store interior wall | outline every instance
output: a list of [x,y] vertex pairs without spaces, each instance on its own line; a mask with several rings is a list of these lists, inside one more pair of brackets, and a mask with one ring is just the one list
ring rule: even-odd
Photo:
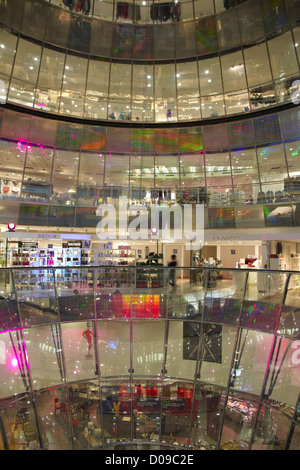
[[232,245],[220,245],[220,257],[222,264],[224,268],[236,268],[236,263],[240,262],[240,259],[249,257],[250,256],[255,257],[255,245],[236,245],[230,244]]

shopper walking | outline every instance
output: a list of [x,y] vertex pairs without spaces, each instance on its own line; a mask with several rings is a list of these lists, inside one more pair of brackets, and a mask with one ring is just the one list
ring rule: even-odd
[[173,268],[169,270],[169,284],[173,287],[177,287],[176,284],[175,278],[176,276],[176,269],[177,263],[176,256],[174,253],[171,257],[171,261],[168,263],[168,267],[169,267]]

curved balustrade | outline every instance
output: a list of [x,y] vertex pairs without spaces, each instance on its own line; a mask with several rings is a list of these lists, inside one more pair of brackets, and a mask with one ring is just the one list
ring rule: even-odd
[[[186,449],[299,449],[299,340],[300,322],[298,302],[300,273],[296,272],[232,269],[178,268],[178,275],[184,269],[185,276],[169,294],[168,268],[144,266],[82,266],[66,268],[61,267],[0,269],[1,298],[0,303],[0,366],[1,370],[0,449],[77,449],[100,448],[117,449],[121,444],[134,448],[171,449],[180,446]],[[148,285],[141,285],[138,281],[141,275],[148,278]],[[153,277],[162,279],[160,285],[153,283]]]
[[2,123],[0,131],[0,202],[0,222],[7,225],[9,219],[19,226],[78,227],[96,228],[99,218],[95,212],[101,203],[109,203],[118,208],[120,195],[127,198],[129,209],[141,204],[147,207],[162,205],[178,206],[203,204],[205,208],[205,229],[281,227],[299,226],[300,165],[298,157],[300,145],[299,107],[295,106],[288,110],[256,118],[204,126],[162,129],[156,128],[124,129],[58,121],[5,110],[1,114]]
[[[4,27],[0,33],[0,60],[4,65],[0,73],[0,100],[47,112],[89,119],[168,123],[212,118],[247,112],[290,102],[298,95],[299,62],[298,51],[299,36],[298,17],[292,4],[286,5],[283,0],[274,10],[268,2],[249,1],[223,14],[206,18],[167,25],[142,26],[81,19],[45,2],[32,2],[27,0],[23,13],[20,7],[20,18],[12,17],[7,3],[0,5],[0,17]],[[291,13],[291,24],[287,11]]]

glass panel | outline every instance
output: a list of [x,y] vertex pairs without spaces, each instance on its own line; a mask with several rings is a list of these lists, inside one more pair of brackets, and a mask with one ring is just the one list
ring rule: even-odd
[[73,322],[69,323],[61,324],[61,331],[63,344],[65,345],[64,350],[64,354],[66,373],[69,381],[87,379],[96,375],[95,349],[94,344],[94,322]]
[[112,194],[111,197],[116,198],[124,191],[127,191],[129,184],[129,159],[128,155],[119,155],[112,154],[106,155],[105,176],[105,186],[112,187],[117,187],[118,194]]
[[[10,330],[15,329],[20,327],[20,321],[18,311],[17,304],[11,271],[1,270],[0,273],[0,296],[1,294],[0,303],[0,331]],[[3,261],[1,259],[1,267],[6,264],[7,260]],[[1,349],[3,355],[4,351]]]
[[196,18],[204,16],[209,16],[213,14],[214,12],[214,4],[213,0],[199,0],[201,1],[196,1],[194,2],[195,16]]
[[130,100],[129,98],[124,100],[118,99],[111,99],[109,100],[108,109],[108,118],[110,119],[114,119],[130,121],[132,118],[132,113]]
[[[32,326],[36,325],[56,322],[58,318],[57,306],[55,293],[54,280],[54,272],[50,269],[31,269],[29,270],[15,270],[13,273],[14,277],[22,324],[25,326]],[[46,258],[46,252],[44,258],[40,252],[40,259],[37,260],[37,253],[32,253],[32,251],[23,249],[18,249],[20,264],[28,267],[30,263],[37,262],[50,264],[51,260]]]
[[251,109],[254,110],[258,108],[260,108],[276,104],[275,87],[273,83],[271,83],[266,85],[260,86],[256,86],[255,88],[251,88],[249,91],[250,95],[250,101]]
[[231,374],[230,386],[241,391],[246,390],[250,393],[259,396],[263,385],[272,344],[273,336],[260,332],[244,329],[239,329],[237,333],[237,344],[235,354],[236,359],[233,364],[233,368]]
[[133,367],[135,375],[152,376],[157,376],[162,373],[164,357],[164,348],[165,322],[159,321],[146,321],[145,319],[139,322],[134,320],[132,327],[133,357]]
[[140,155],[133,155],[130,160],[130,176],[131,198],[133,200],[137,200],[144,203],[151,203],[151,194],[150,192],[151,188],[154,188],[154,157],[150,156]]
[[251,450],[284,450],[286,440],[291,426],[290,420],[277,410],[265,405],[260,405],[256,427],[253,438],[253,442],[251,446]]
[[40,431],[43,445],[43,449],[50,450],[72,450],[72,437],[68,413],[67,392],[65,387],[61,387],[57,388],[54,388],[38,393],[35,399],[39,421]]
[[258,409],[258,403],[254,397],[241,395],[243,394],[234,393],[229,395],[226,404],[225,411],[225,417],[222,430],[221,442],[220,442],[222,450],[248,450],[251,441],[252,429],[255,423]]
[[40,60],[41,52],[41,46],[36,45],[33,43],[20,38],[17,51],[13,72],[13,76],[27,82],[36,83]]
[[49,326],[30,328],[24,331],[24,335],[30,364],[32,382],[35,390],[39,390],[53,386],[62,383],[65,379],[64,375],[62,350],[61,346],[60,329],[58,324],[54,324]]
[[28,145],[27,148],[26,162],[23,180],[25,181],[32,182],[49,182],[50,180],[52,168],[53,150],[42,146]]
[[133,31],[133,25],[128,24],[126,25],[121,25],[112,23],[113,30],[112,43],[112,48],[111,53],[112,57],[117,57],[125,59],[129,59],[132,58]]
[[[250,205],[253,201],[253,195],[249,193],[254,189],[252,185],[252,188],[247,187],[245,188],[241,187],[238,191],[240,191],[244,193],[246,197],[246,201],[247,205],[238,207],[235,208],[235,218],[236,228],[263,227],[265,226],[263,207],[261,206],[255,206],[251,207]],[[241,196],[239,192],[238,197]]]
[[[195,27],[194,22],[193,22],[178,22],[174,24],[175,28],[174,32],[175,40],[175,46],[176,56],[178,60],[180,58],[193,57],[196,55]],[[189,18],[193,17],[193,7],[192,2],[184,4],[181,3],[182,18],[184,18],[184,14],[187,14]]]
[[80,382],[69,387],[70,404],[73,428],[75,450],[84,450],[101,445],[104,433],[101,424],[101,415],[100,417],[101,408],[99,394],[99,386],[97,381],[91,381],[87,382]]
[[154,121],[154,102],[152,101],[140,100],[132,100],[132,116],[133,120],[140,121],[138,120],[150,122]]
[[93,16],[95,17],[99,17],[99,18],[111,21],[113,18],[112,19],[113,11],[113,3],[108,2],[104,2],[101,0],[94,0],[94,5]]
[[176,67],[176,75],[177,81],[176,79],[177,89],[177,99],[184,98],[191,98],[199,96],[199,90],[197,70],[197,62],[193,62],[189,63],[178,63]]
[[[217,270],[204,270],[202,276],[202,286],[207,290],[204,307],[203,319],[208,322],[214,322],[224,324],[238,325],[246,277],[246,273],[238,271],[222,271],[222,269]],[[220,262],[221,268],[222,266],[222,262]]]
[[20,204],[19,224],[30,225],[46,225],[46,221],[48,209],[48,206],[39,204]]
[[177,100],[178,108],[178,120],[182,120],[199,119],[201,114],[200,107],[200,102],[199,98],[194,98],[192,99],[187,99]]
[[[197,351],[199,340],[198,331],[197,329],[198,323],[192,323],[191,325],[187,322],[185,323],[181,321],[170,321],[169,324],[167,344],[166,369],[165,376],[176,377],[181,380],[187,379],[193,380],[195,375]],[[188,354],[189,350],[189,338],[192,343],[190,350],[195,354],[190,358]],[[194,331],[192,327],[194,325],[196,329],[195,336],[193,334]],[[185,325],[188,329],[185,333]]]
[[183,322],[183,344],[179,351],[175,354],[175,358],[178,357],[182,348],[182,354],[183,360],[181,365],[185,367],[185,371],[179,368],[180,376],[191,378],[192,374],[196,373],[198,378],[207,383],[217,383],[222,386],[227,386],[233,351],[234,342],[236,334],[236,329],[211,323],[188,322]]
[[[13,142],[2,140],[0,140],[0,175],[2,178],[2,183],[1,194],[11,194],[12,186],[11,187],[12,180],[16,180],[16,182],[22,179],[27,145],[21,142]],[[9,188],[4,190],[6,186]]]
[[10,34],[3,29],[0,33],[0,59],[1,65],[1,73],[5,75],[10,76],[16,48],[17,39],[14,35]]
[[[154,55],[154,59],[160,60],[164,59],[166,60],[174,58],[175,54],[174,33],[174,25],[154,25],[153,28]],[[153,5],[153,9],[158,10],[160,9],[160,4],[153,3],[150,8],[151,9]],[[169,11],[171,5],[167,3],[166,7]]]
[[91,32],[91,25],[90,21],[85,19],[86,18],[76,16],[72,16],[69,34],[67,47],[76,51],[80,52],[89,53],[90,40]]
[[71,114],[82,114],[83,96],[85,92],[86,82],[87,60],[83,58],[70,55],[67,55],[63,79],[61,109],[62,112],[68,112],[68,108]]
[[34,99],[35,91],[36,86],[32,84],[28,84],[23,81],[17,80],[12,79],[10,85],[8,97],[8,101],[12,101],[12,102],[30,107],[33,107],[34,102],[35,98]]
[[266,45],[267,44],[263,43],[256,46],[249,48],[244,49],[244,53],[246,69],[248,83],[249,87],[255,86],[270,82],[272,81],[272,77],[269,62],[268,54]]
[[195,450],[214,450],[217,446],[222,423],[222,409],[224,401],[225,391],[224,392],[219,388],[213,385],[207,385],[200,382],[196,382],[194,401],[194,408],[193,413],[194,427],[192,430],[191,437],[193,444]]
[[48,88],[37,88],[36,97],[34,107],[47,111],[58,112],[60,101],[60,91],[54,90],[52,90]]
[[225,114],[225,110],[224,97],[223,95],[215,95],[211,96],[205,97],[202,96],[201,100],[201,104],[202,118],[214,117],[221,116]]
[[68,40],[70,28],[71,19],[72,17],[70,13],[64,11],[60,8],[48,8],[47,23],[45,37],[45,42],[47,43],[60,45],[60,46],[64,47],[68,44]]
[[[220,208],[209,208],[208,210],[209,228],[235,228],[235,210],[231,207],[222,207]],[[220,206],[224,198],[224,194],[218,194],[216,191],[212,191],[213,197],[213,201],[217,194],[217,202],[214,202],[214,204],[218,204]],[[208,192],[208,197],[210,197],[210,192]],[[221,203],[219,202],[221,197]]]
[[27,397],[6,407],[1,410],[1,417],[5,433],[7,437],[9,449],[12,450],[40,450],[40,445],[35,412],[31,398]]
[[109,93],[111,98],[130,98],[131,94],[131,68],[128,64],[124,64],[112,63],[111,66],[110,84],[110,88]]
[[281,134],[278,115],[274,113],[273,115],[267,116],[261,118],[257,118],[253,120],[253,124],[254,128],[255,138],[257,145],[264,144],[268,145],[272,142],[281,141]]
[[300,167],[299,160],[298,156],[300,148],[300,141],[295,141],[293,142],[289,142],[285,144],[285,152],[287,160],[287,164],[289,176],[290,179],[284,178],[284,188],[291,193],[293,200],[298,201],[300,196],[299,187],[299,183]]
[[219,57],[212,57],[214,58],[205,59],[198,62],[199,71],[200,83],[201,96],[214,94],[217,93],[222,93],[223,91],[221,75],[220,62]]
[[[64,321],[89,320],[94,318],[93,277],[93,270],[79,268],[75,270],[73,267],[70,269],[62,269],[56,270],[56,285],[60,316],[60,320]],[[82,262],[81,249],[77,248],[66,248],[57,252],[57,265],[62,264],[72,266],[80,266]]]
[[44,48],[40,68],[38,84],[42,87],[50,88],[54,90],[60,90],[62,83],[65,54],[59,52],[55,50]]
[[300,426],[295,426],[291,440],[290,447],[289,445],[289,450],[299,450],[300,448],[299,444],[300,440]]
[[242,43],[245,44],[249,44],[253,43],[259,39],[263,38],[265,35],[264,28],[261,11],[261,4],[260,0],[254,0],[250,3],[246,2],[239,6],[238,13]]
[[111,56],[112,40],[112,25],[105,21],[91,20],[91,29],[90,54],[96,56],[109,58]]
[[231,160],[233,180],[234,192],[233,197],[235,205],[251,204],[256,203],[258,194],[260,191],[259,179],[257,166],[256,153],[254,149],[244,149],[240,150],[231,150]]
[[5,103],[6,102],[9,85],[9,78],[4,75],[0,74],[0,101],[1,103]]
[[193,389],[190,383],[180,382],[174,384],[165,382],[163,388],[163,402],[161,420],[161,431],[163,442],[167,442],[171,445],[184,447],[187,443],[187,438],[189,429],[192,403]]
[[219,45],[220,51],[233,49],[241,44],[239,28],[235,26],[238,25],[238,17],[236,9],[231,11],[223,14],[218,17],[217,24],[217,28]]
[[[179,187],[179,167],[178,156],[174,157],[162,157],[158,156],[155,160],[155,186],[160,189],[158,197],[160,201],[169,201],[172,199],[171,188],[173,188],[174,189]],[[166,188],[170,188],[166,191],[163,190]]]
[[284,0],[278,0],[275,5],[272,0],[266,0],[262,5],[262,15],[264,23],[266,36],[268,36],[275,33],[282,28],[287,25],[289,21],[285,3]]
[[76,185],[77,181],[79,161],[79,153],[75,151],[76,152],[60,150],[56,149],[55,152],[53,168],[52,179],[53,183],[61,184]]
[[227,92],[244,89],[246,88],[246,83],[244,65],[243,56],[241,51],[230,53],[231,54],[222,55],[221,58],[222,73],[223,77],[224,91]]
[[148,65],[133,65],[133,76],[132,93],[132,97],[136,99],[140,99],[142,100],[147,99],[151,99],[153,96],[153,65]]
[[103,187],[104,165],[104,156],[105,155],[101,154],[81,153],[80,160],[80,166],[78,182],[79,184],[83,184],[94,185],[98,187]]
[[287,182],[287,169],[283,145],[271,145],[267,147],[258,147],[257,150],[260,173],[262,192],[262,197],[269,203],[282,203],[287,202],[290,200],[288,184],[283,184]]
[[[268,45],[269,49],[271,65],[273,73],[273,76],[275,79],[298,72],[298,68],[295,51],[294,44],[292,39],[291,32],[288,32],[283,34],[278,37],[268,41]],[[286,52],[282,58],[279,62],[278,58],[278,51],[283,50]]]
[[[206,175],[207,181],[207,185],[208,189],[213,190],[213,187],[221,190],[217,192],[220,194],[223,192],[221,187],[227,186],[229,190],[232,190],[231,172],[230,163],[230,157],[228,152],[219,153],[215,154],[208,152],[205,155]],[[214,204],[214,200],[210,200],[210,205]],[[213,198],[213,194],[211,192],[211,199]],[[226,203],[225,199],[223,202]]]
[[197,47],[198,55],[207,54],[213,53],[218,51],[218,41],[216,21],[216,16],[211,16],[213,17],[201,19],[196,22],[196,43]]
[[98,334],[98,347],[101,375],[105,377],[114,376],[128,375],[130,368],[130,322],[121,320],[113,322],[109,322],[100,320],[97,322]]
[[[242,326],[255,329],[266,332],[274,332],[279,318],[283,293],[285,288],[286,274],[274,271],[266,272],[258,272],[250,272],[249,275],[243,308],[241,323]],[[270,263],[270,269],[276,269],[271,262]],[[275,262],[279,260],[274,258]]]
[[[269,365],[269,372],[265,386],[264,393],[264,398],[270,400],[270,404],[275,402],[285,414],[291,417],[293,416],[299,393],[299,352],[300,344],[299,340],[293,340],[278,336],[275,338],[274,349]],[[271,337],[265,345],[271,347],[273,339]]]
[[26,1],[23,13],[22,31],[25,35],[29,37],[33,37],[39,39],[43,41],[46,22],[48,7],[45,3],[42,3],[37,0],[32,1]]
[[0,385],[0,396],[3,401],[18,397],[17,395],[22,394],[29,390],[30,388],[27,366],[28,362],[26,348],[21,330],[12,331],[1,333],[1,339],[0,343],[1,351],[1,375],[2,379]]
[[[204,155],[197,153],[199,154],[180,154],[180,171],[181,177],[182,199],[182,203],[198,202],[201,203],[206,202],[205,178],[204,167]],[[193,190],[194,198],[190,197],[193,195],[188,191],[188,189],[194,187],[196,191]]]

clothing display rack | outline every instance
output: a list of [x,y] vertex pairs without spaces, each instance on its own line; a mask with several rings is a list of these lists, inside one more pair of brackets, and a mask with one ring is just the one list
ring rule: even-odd
[[150,16],[153,21],[165,22],[169,20],[173,20],[178,21],[180,20],[180,4],[178,3],[168,2],[166,3],[152,4],[150,8]]
[[141,18],[141,14],[140,7],[141,6],[130,3],[122,2],[117,2],[116,5],[116,20],[120,18],[124,19],[124,20],[128,19],[130,20],[139,21]]

